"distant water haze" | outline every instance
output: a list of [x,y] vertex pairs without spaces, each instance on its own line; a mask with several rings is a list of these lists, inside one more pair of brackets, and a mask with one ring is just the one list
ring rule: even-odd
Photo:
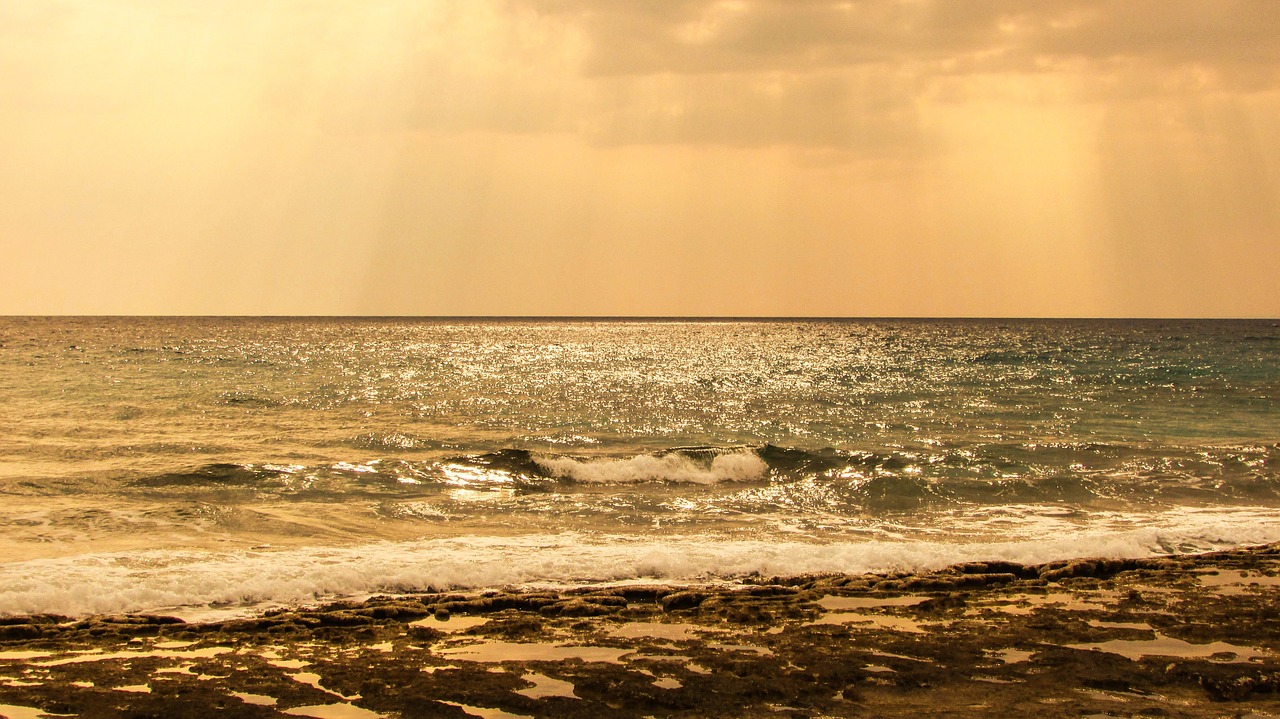
[[1080,555],[1138,556],[1280,540],[1280,329],[1271,321],[514,321],[351,319],[12,318],[0,320],[0,578],[0,613],[114,611],[247,606],[418,588],[616,581],[728,581],[742,575],[932,567],[967,559],[1045,560]]

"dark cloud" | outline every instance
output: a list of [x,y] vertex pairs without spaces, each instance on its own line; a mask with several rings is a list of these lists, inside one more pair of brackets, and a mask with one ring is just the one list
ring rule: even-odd
[[1027,3],[1020,0],[616,0],[507,0],[510,6],[576,25],[587,43],[579,72],[594,83],[606,111],[587,124],[597,141],[610,143],[689,142],[746,145],[788,144],[841,149],[865,155],[912,154],[930,146],[917,111],[922,99],[962,102],[975,98],[966,78],[978,76],[1071,74],[1078,100],[1120,102],[1156,96],[1192,97],[1209,91],[1257,91],[1280,87],[1280,3],[1273,0],[1056,0],[1050,3]]
[[1046,61],[1078,59],[1107,62],[1123,59],[1150,61],[1158,66],[1194,64],[1231,76],[1261,64],[1261,75],[1276,79],[1275,66],[1280,60],[1280,4],[1271,0],[1066,0],[1033,4],[1011,0],[679,0],[659,3],[631,0],[600,3],[583,0],[513,0],[547,13],[576,17],[591,39],[591,51],[583,70],[594,75],[749,72],[873,65],[913,65],[933,72],[958,63],[975,71],[1044,71]]

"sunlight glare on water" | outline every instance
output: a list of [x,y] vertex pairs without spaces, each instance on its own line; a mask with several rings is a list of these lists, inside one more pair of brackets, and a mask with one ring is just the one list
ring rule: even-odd
[[[6,494],[0,542],[16,563],[158,547],[174,551],[318,551],[365,544],[607,532],[642,542],[697,535],[712,545],[731,539],[806,541],[817,547],[872,542],[901,543],[1032,542],[1053,532],[1089,532],[1108,551],[1151,552],[1269,540],[1274,532],[1280,450],[1280,330],[1268,322],[1180,321],[864,321],[714,322],[147,318],[11,318],[0,320],[0,486]],[[1116,538],[1150,530],[1140,542]],[[712,560],[696,572],[719,572]]]

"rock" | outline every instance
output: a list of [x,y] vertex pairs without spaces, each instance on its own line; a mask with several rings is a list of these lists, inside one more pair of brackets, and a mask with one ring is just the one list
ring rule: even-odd
[[629,601],[642,602],[656,602],[663,596],[672,593],[672,589],[670,587],[659,585],[653,586],[630,586],[624,587],[614,590],[615,594]]
[[594,616],[599,616],[612,613],[611,609],[603,605],[578,599],[567,601],[541,607],[540,613],[546,616],[583,617]]
[[682,591],[664,596],[660,601],[663,611],[672,611],[695,608],[701,605],[708,598],[706,593],[694,591]]
[[38,626],[27,624],[12,624],[10,625],[0,626],[0,639],[11,640],[31,639],[43,636],[43,630]]
[[[959,582],[957,580],[941,577],[916,577],[901,582],[901,588],[910,591],[940,591],[949,590],[955,588]],[[968,577],[962,577],[958,580],[968,579]]]
[[359,615],[349,611],[324,612],[317,616],[321,626],[328,627],[350,627],[367,625],[374,622],[368,617]]
[[746,588],[743,593],[753,597],[791,597],[800,593],[799,589],[790,586],[768,585],[760,585]]
[[1247,699],[1251,694],[1260,693],[1274,693],[1280,690],[1280,672],[1223,677],[1216,677],[1200,676],[1200,684],[1215,701],[1239,701]]

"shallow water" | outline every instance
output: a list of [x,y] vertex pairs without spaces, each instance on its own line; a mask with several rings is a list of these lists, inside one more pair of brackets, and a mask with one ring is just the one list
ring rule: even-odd
[[715,581],[751,574],[918,569],[990,557],[1032,562],[1081,555],[1135,556],[1280,541],[1280,328],[1271,322],[1085,321],[650,322],[155,318],[0,318],[0,493],[0,613],[213,610],[411,589],[631,581]]
[[1247,662],[1260,658],[1273,656],[1270,652],[1251,647],[1235,645],[1219,641],[1203,644],[1196,644],[1158,634],[1152,640],[1110,640],[1104,642],[1066,645],[1075,649],[1092,649],[1117,654],[1136,661],[1146,657],[1213,658],[1221,657],[1221,661],[1230,663]]
[[487,641],[460,646],[449,646],[438,649],[437,654],[444,658],[476,662],[491,662],[532,661],[561,662],[568,659],[578,659],[585,662],[621,663],[621,657],[633,651],[608,647],[566,645],[554,643]]
[[541,699],[549,697],[577,698],[574,692],[574,685],[570,682],[558,679],[534,672],[521,675],[523,680],[532,684],[532,686],[524,689],[518,689],[513,692],[533,699]]

